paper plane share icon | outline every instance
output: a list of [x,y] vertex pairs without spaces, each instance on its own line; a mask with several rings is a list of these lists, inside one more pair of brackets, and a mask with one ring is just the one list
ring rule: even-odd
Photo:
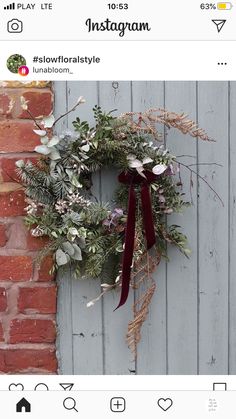
[[226,22],[226,20],[212,20],[212,22],[216,25],[218,33],[220,33]]
[[74,383],[61,383],[59,384],[63,389],[63,390],[67,391],[71,391],[74,385]]

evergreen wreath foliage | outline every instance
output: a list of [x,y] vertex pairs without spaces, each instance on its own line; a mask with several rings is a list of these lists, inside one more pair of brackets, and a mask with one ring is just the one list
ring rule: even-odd
[[[143,113],[127,113],[117,117],[111,112],[105,113],[98,105],[93,108],[95,122],[94,127],[77,117],[73,124],[75,132],[66,132],[60,135],[53,134],[54,128],[58,121],[52,116],[41,121],[35,121],[36,126],[35,133],[40,136],[41,144],[34,150],[42,156],[37,163],[21,160],[17,162],[17,170],[25,189],[27,198],[26,223],[34,237],[49,236],[49,243],[43,250],[42,255],[54,252],[55,269],[71,265],[78,279],[95,278],[102,278],[102,294],[87,305],[91,305],[109,290],[121,286],[121,269],[128,212],[129,185],[117,183],[112,202],[100,202],[93,192],[93,182],[95,174],[106,168],[113,168],[118,174],[123,173],[137,175],[145,180],[148,173],[155,174],[155,180],[149,185],[156,242],[152,250],[147,252],[142,212],[142,206],[139,185],[134,185],[137,198],[135,236],[131,285],[136,288],[143,282],[147,283],[147,291],[134,307],[134,320],[130,323],[127,338],[130,347],[135,353],[137,344],[140,339],[140,330],[148,312],[148,307],[156,285],[151,276],[162,257],[167,258],[167,243],[176,246],[187,258],[190,252],[187,246],[187,239],[178,225],[167,225],[165,218],[175,212],[180,212],[191,203],[184,201],[183,185],[179,173],[182,163],[166,148],[158,130],[158,125],[163,125],[168,129],[174,129],[204,141],[211,141],[207,134],[185,115],[175,113],[160,109],[151,109]],[[85,101],[81,96],[72,111]],[[188,165],[183,165],[191,174],[195,172]],[[27,103],[22,99],[22,107],[28,111]]]

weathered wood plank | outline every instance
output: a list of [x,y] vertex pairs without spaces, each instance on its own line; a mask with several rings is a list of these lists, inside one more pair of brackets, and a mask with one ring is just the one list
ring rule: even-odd
[[[105,374],[129,374],[135,371],[135,364],[132,360],[132,356],[125,342],[125,336],[128,324],[132,317],[133,292],[131,292],[128,300],[122,308],[114,312],[112,311],[117,307],[119,296],[119,292],[115,291],[105,295],[103,303],[104,339],[105,351],[104,355],[105,363]],[[113,109],[117,109],[116,114],[118,115],[123,112],[131,110],[131,84],[128,82],[118,82],[99,82],[99,103],[104,110],[109,111]],[[112,199],[114,189],[117,183],[116,176],[116,172],[108,171],[102,171],[101,176],[101,201],[106,202]]]
[[236,374],[236,356],[235,352],[236,344],[236,303],[235,305],[236,297],[236,222],[236,81],[230,83],[230,103],[230,116],[229,114],[230,129],[229,133],[230,137],[229,171],[229,177],[230,181],[229,186],[230,187],[229,194],[229,214],[230,218],[229,231],[229,261],[230,265],[229,288],[229,369],[228,374]]
[[199,166],[199,172],[220,194],[224,202],[224,208],[203,182],[199,182],[199,286],[200,290],[199,335],[199,374],[227,374],[228,370],[228,245],[228,111],[228,82],[200,82],[198,92],[198,108],[199,122],[217,142],[199,143],[199,162],[219,162],[223,167],[215,167]]
[[94,307],[88,308],[86,304],[100,293],[100,285],[98,280],[85,280],[73,279],[71,277],[72,287],[73,338],[74,373],[82,375],[93,374],[103,374],[103,334],[102,321],[101,304],[98,302]]
[[[85,282],[73,279],[72,274],[66,274],[62,276],[59,274],[59,294],[58,299],[59,305],[58,322],[60,331],[58,341],[61,363],[61,372],[65,374],[69,374],[73,373],[78,374],[100,374],[103,370],[103,353],[102,330],[102,317],[101,302],[96,306],[95,310],[87,309],[86,302],[93,298],[100,292],[100,286],[99,281],[93,281],[91,288],[91,281]],[[77,101],[79,96],[84,96],[86,99],[86,104],[82,105],[73,113],[61,120],[58,132],[68,129],[72,129],[72,121],[79,115],[81,119],[93,120],[92,115],[92,107],[98,102],[97,91],[97,83],[79,82],[75,82],[65,83],[59,82],[55,85],[56,99],[56,111],[58,116],[72,107]],[[97,178],[94,183],[98,186],[94,188],[99,192],[100,188],[99,181]],[[87,348],[93,348],[93,352],[89,353]]]
[[72,301],[71,288],[72,290],[71,281],[71,273],[69,269],[67,272],[63,272],[59,271],[57,275],[58,292],[57,303],[57,324],[58,328],[57,343],[57,349],[59,364],[59,370],[60,374],[74,374],[73,340],[72,319]]
[[[75,374],[103,374],[103,342],[102,301],[98,302],[93,308],[87,308],[86,304],[100,293],[100,281],[92,279],[90,280],[81,280],[71,279],[72,293],[72,313],[73,345],[74,367]],[[69,109],[75,104],[80,96],[84,97],[86,102],[78,107],[76,111],[70,114],[68,118],[69,123],[69,127],[72,127],[72,123],[78,115],[81,120],[87,120],[91,123],[94,123],[92,109],[98,102],[97,82],[68,82],[68,105]],[[100,188],[100,178],[98,173],[95,178],[93,184],[93,194],[99,198]]]
[[85,120],[92,124],[94,121],[92,108],[98,103],[98,82],[94,81],[73,81],[67,83],[68,85],[67,89],[68,101],[68,105],[69,109],[73,107],[77,102],[80,96],[84,97],[85,103],[78,106],[76,110],[68,115],[68,124],[71,129],[72,127],[72,123],[78,115],[82,121]]
[[[137,369],[137,374],[166,374],[167,370],[166,346],[166,262],[162,262],[153,276],[156,282],[157,287],[150,307],[148,317],[143,326],[141,334],[142,338],[138,346]],[[149,108],[158,107],[164,108],[164,82],[143,82],[132,82],[133,111],[143,111]],[[163,127],[160,127],[160,131],[164,136],[164,131]]]
[[[170,246],[168,249],[168,256],[170,261],[167,265],[167,300],[168,356],[168,374],[197,374],[197,216],[196,193],[196,178],[193,176],[194,187],[192,190],[193,205],[189,208],[185,209],[182,213],[167,217],[167,221],[168,225],[175,224],[181,226],[181,231],[188,236],[189,246],[193,250],[189,260],[176,249]],[[165,106],[168,110],[181,113],[182,112],[188,113],[191,119],[196,120],[196,83],[192,82],[167,82],[165,92]],[[166,142],[168,147],[176,156],[189,155],[194,157],[179,157],[179,162],[196,164],[196,154],[197,148],[196,139],[191,138],[189,135],[184,137],[182,133],[175,130],[170,130],[167,134]],[[184,200],[191,201],[190,184],[190,173],[182,167],[180,172],[184,187]]]
[[[62,81],[58,81],[53,84],[54,96],[54,114],[56,118],[67,112],[68,108],[68,89],[67,82]],[[56,128],[56,132],[60,133],[65,130],[68,129],[68,117],[66,116],[57,123]]]
[[[60,373],[69,374],[74,374],[73,355],[73,342],[72,319],[72,309],[71,286],[71,276],[69,271],[63,273],[60,271],[57,276],[57,282],[59,286],[58,293],[57,320],[58,326],[57,349],[59,361],[59,367]],[[54,115],[58,117],[66,112],[68,104],[67,99],[67,82],[57,82],[54,84],[55,98],[55,110]],[[68,128],[68,118],[66,117],[59,122],[56,129],[58,133],[60,133]]]

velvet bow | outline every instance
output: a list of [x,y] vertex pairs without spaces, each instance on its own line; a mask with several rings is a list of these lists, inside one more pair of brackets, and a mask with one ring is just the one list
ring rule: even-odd
[[118,178],[119,182],[125,184],[129,185],[128,212],[125,234],[125,241],[122,265],[122,284],[120,301],[116,309],[124,305],[128,297],[129,291],[133,258],[135,238],[136,208],[136,204],[137,202],[135,186],[139,185],[141,189],[141,198],[143,223],[146,239],[147,250],[151,248],[156,242],[155,232],[152,209],[150,190],[150,184],[157,179],[158,176],[149,171],[143,171],[144,177],[137,173],[127,172],[122,172]]

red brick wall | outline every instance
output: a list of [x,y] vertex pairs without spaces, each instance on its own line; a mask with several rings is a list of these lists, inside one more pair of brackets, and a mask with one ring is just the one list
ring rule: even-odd
[[33,122],[28,119],[28,114],[21,109],[20,97],[24,96],[33,115],[38,118],[51,113],[53,106],[53,94],[49,84],[45,82],[22,84],[18,82],[0,82],[0,373],[47,373],[56,373],[57,367],[55,348],[56,326],[55,322],[56,304],[56,286],[53,278],[49,273],[52,262],[50,256],[45,260],[40,269],[36,267],[35,258],[37,252],[44,244],[43,240],[31,237],[23,224],[24,209],[27,205],[24,201],[24,191],[17,181],[15,170],[15,160],[34,157],[33,151],[38,142],[38,137],[32,132]]

